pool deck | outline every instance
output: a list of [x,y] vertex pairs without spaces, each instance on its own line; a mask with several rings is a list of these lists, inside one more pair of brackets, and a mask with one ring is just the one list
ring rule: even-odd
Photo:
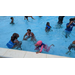
[[15,50],[3,48],[0,48],[0,58],[68,58],[70,57],[57,56],[58,55],[45,54],[41,53],[37,54],[34,52],[25,51],[19,50]]

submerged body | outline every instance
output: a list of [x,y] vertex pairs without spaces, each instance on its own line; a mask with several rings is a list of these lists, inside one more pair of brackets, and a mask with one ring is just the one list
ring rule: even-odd
[[[6,44],[8,48],[14,49],[12,48],[14,48],[18,49],[19,48],[22,50],[21,46],[22,42],[17,40],[17,38],[20,36],[16,33],[15,33],[11,36],[11,40]],[[16,47],[17,47],[18,48],[16,48]]]
[[[34,45],[36,46],[35,50],[39,50],[39,51],[35,53],[41,53],[44,47],[44,51],[48,52],[50,50],[51,46],[55,46],[53,44],[48,47],[48,46],[41,41],[39,41]],[[40,48],[42,49],[39,49]]]

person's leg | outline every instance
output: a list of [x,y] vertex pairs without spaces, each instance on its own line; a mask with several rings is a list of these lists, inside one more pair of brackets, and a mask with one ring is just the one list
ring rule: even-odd
[[65,31],[65,37],[68,38],[71,32],[70,32],[66,30]]
[[19,47],[22,51],[21,44],[22,46],[22,42],[20,40],[19,43],[17,45],[17,50]]
[[32,17],[30,18],[35,19],[31,16],[28,17]]
[[69,54],[67,53],[72,52],[70,51],[73,47],[71,43],[68,48],[69,51],[65,54]]
[[22,51],[22,47],[21,49],[22,42],[20,40],[19,43],[15,44],[13,48],[12,49],[16,48],[14,49],[16,49],[20,48]]

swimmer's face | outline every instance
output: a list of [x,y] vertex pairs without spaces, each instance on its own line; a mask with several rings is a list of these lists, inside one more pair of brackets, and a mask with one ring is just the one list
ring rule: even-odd
[[30,34],[32,32],[28,30],[27,32]]

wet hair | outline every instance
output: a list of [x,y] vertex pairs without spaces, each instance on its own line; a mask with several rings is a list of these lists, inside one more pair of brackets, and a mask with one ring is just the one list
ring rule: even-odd
[[19,35],[20,34],[15,33],[11,36],[16,36],[18,39]]
[[51,23],[47,22],[46,25],[50,24]]
[[31,29],[28,29],[26,30],[31,32]]
[[11,41],[14,42],[14,40],[18,38],[20,36],[16,33],[14,33],[11,37]]
[[16,38],[17,40],[17,37],[15,36],[11,36],[11,40],[13,43]]
[[13,19],[13,17],[9,18],[12,19]]
[[70,22],[75,20],[72,18],[71,17]]

